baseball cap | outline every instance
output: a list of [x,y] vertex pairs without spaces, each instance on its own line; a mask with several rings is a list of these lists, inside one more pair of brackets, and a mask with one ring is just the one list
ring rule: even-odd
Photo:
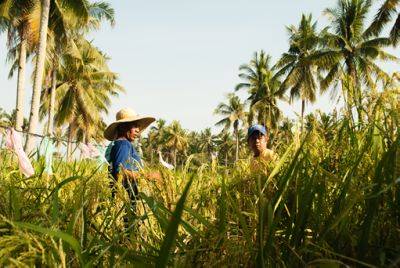
[[262,135],[266,135],[267,133],[267,131],[265,127],[259,124],[255,124],[248,128],[248,132],[247,137],[248,138],[254,133],[257,131],[261,133]]

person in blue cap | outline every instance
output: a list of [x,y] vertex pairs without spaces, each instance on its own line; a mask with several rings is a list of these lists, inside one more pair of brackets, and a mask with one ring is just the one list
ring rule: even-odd
[[256,125],[252,125],[248,130],[248,136],[247,134],[248,144],[250,148],[253,153],[254,157],[268,163],[273,161],[277,158],[276,157],[275,153],[271,150],[267,148],[268,139],[268,135],[267,130],[264,126],[258,124],[254,124]]

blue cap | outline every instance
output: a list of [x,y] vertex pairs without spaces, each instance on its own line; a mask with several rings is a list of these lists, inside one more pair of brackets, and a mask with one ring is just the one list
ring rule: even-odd
[[248,134],[247,137],[249,138],[251,135],[257,131],[261,133],[262,135],[266,135],[267,133],[267,131],[265,127],[259,124],[254,124],[256,125],[252,125],[248,130]]

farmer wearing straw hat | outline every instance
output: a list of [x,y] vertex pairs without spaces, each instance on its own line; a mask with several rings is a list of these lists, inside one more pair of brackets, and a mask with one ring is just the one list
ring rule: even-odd
[[[109,157],[110,167],[110,172],[115,181],[121,179],[124,187],[128,193],[132,206],[131,210],[135,209],[138,192],[137,184],[137,180],[139,176],[139,171],[143,166],[141,159],[131,142],[141,134],[151,123],[155,121],[154,117],[138,115],[135,111],[129,108],[126,108],[119,111],[116,115],[116,121],[110,124],[104,131],[104,137],[108,140],[113,142]],[[147,177],[156,179],[156,174],[148,174]]]

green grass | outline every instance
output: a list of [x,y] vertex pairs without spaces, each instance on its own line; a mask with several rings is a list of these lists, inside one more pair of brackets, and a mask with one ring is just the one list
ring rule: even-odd
[[280,160],[268,168],[267,174],[250,172],[250,159],[245,157],[231,167],[217,166],[206,163],[195,167],[188,162],[186,166],[173,172],[154,166],[148,169],[162,172],[162,181],[140,180],[141,197],[136,216],[131,215],[131,228],[124,230],[123,217],[129,204],[125,191],[118,185],[116,198],[112,198],[106,168],[89,161],[81,161],[67,164],[62,162],[55,164],[55,176],[49,177],[42,173],[43,168],[40,161],[34,163],[37,175],[25,179],[17,169],[13,155],[3,149],[0,153],[1,164],[0,195],[0,266],[127,266],[208,266],[213,267],[232,266],[340,267],[344,265],[367,267],[397,267],[400,263],[400,140],[398,115],[395,110],[377,108],[364,124],[352,127],[348,119],[343,118],[322,132],[315,126],[311,126],[299,143],[278,145]]

